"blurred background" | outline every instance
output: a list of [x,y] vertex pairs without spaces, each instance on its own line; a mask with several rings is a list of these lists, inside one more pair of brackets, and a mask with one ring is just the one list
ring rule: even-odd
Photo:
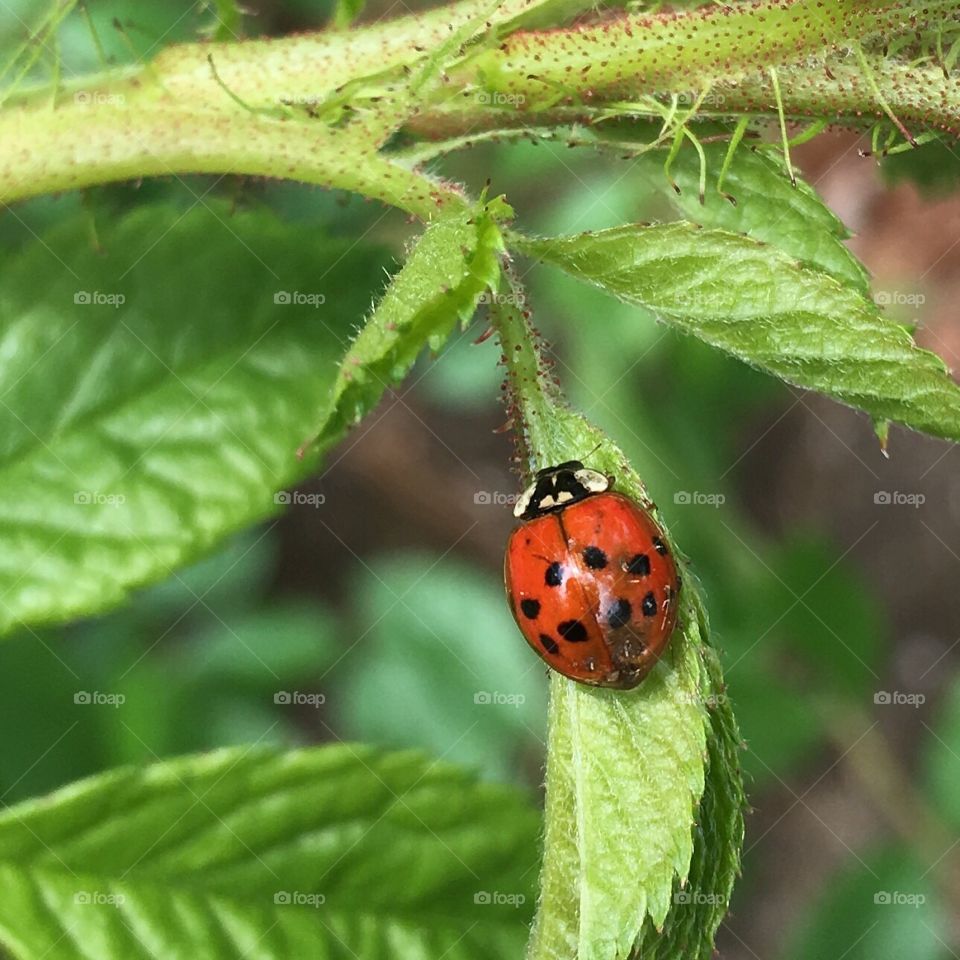
[[[773,381],[553,271],[520,264],[561,381],[573,403],[608,431],[632,458],[702,582],[741,730],[750,801],[742,881],[719,940],[720,956],[738,960],[947,958],[960,947],[960,451],[949,445],[893,427],[886,460],[865,416]],[[108,616],[5,641],[0,649],[0,795],[8,804],[111,766],[235,743],[302,744],[346,739],[417,748],[476,769],[483,777],[541,790],[546,674],[515,630],[503,598],[502,549],[513,520],[506,500],[516,491],[494,342],[472,343],[485,328],[482,315],[436,358],[423,358],[407,382],[329,456],[322,470],[276,518]],[[850,132],[832,131],[797,150],[793,161],[856,235],[849,243],[873,274],[875,294],[897,320],[919,324],[919,342],[960,368],[960,201],[956,155],[936,145],[879,165],[857,151],[868,144]],[[657,172],[552,144],[478,147],[444,162],[443,171],[478,190],[489,176],[529,230],[571,232],[664,214]],[[237,206],[271,207],[282,218],[321,224],[335,236],[361,238],[372,300],[415,228],[400,213],[290,183],[203,181]],[[110,61],[127,62],[196,35],[214,19],[203,3],[107,0],[88,4]],[[8,250],[76,208],[109,217],[151,199],[190,200],[180,184],[164,180],[36,201],[0,214],[0,246]],[[278,34],[325,25],[332,7],[310,0],[249,3],[248,34]],[[60,30],[64,72],[97,69],[97,52],[82,17],[73,15]],[[0,44],[16,45],[41,5],[10,0],[0,10]],[[121,695],[123,703],[74,703],[77,691]],[[405,5],[369,3],[364,20],[402,13]]]

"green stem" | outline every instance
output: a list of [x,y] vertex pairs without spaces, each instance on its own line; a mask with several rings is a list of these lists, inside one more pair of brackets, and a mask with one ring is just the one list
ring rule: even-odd
[[[514,96],[526,112],[556,101],[556,89],[565,90],[564,104],[615,99],[635,99],[639,93],[685,93],[706,88],[722,78],[737,83],[758,74],[764,66],[799,63],[808,55],[832,51],[864,37],[931,24],[960,9],[956,0],[933,0],[920,12],[914,3],[883,0],[836,0],[827,5],[820,0],[770,1],[736,7],[709,6],[681,15],[631,16],[586,27],[576,27],[549,33],[517,33],[498,48],[484,51],[450,73],[450,85],[461,85],[466,92],[479,88]],[[809,74],[822,68],[818,66],[802,68]]]
[[466,205],[463,195],[451,185],[409,170],[370,150],[355,130],[340,131],[323,124],[268,119],[242,110],[198,112],[193,106],[157,105],[145,110],[130,109],[126,104],[96,103],[86,104],[75,101],[53,112],[17,111],[4,117],[0,141],[18,146],[0,153],[0,204],[38,195],[145,176],[167,176],[193,173],[236,174],[282,177],[363,194],[428,219],[440,205]]
[[549,378],[548,365],[542,354],[541,340],[531,321],[531,314],[526,305],[526,295],[512,267],[505,262],[503,270],[510,292],[508,297],[497,296],[490,310],[490,320],[499,337],[508,385],[508,396],[522,473],[527,478],[541,467],[568,459],[566,452],[558,448],[554,431],[558,418],[559,393]]
[[[393,160],[378,151],[395,129],[433,140],[474,136],[493,129],[568,124],[580,118],[595,121],[609,105],[627,101],[656,114],[653,97],[709,89],[711,103],[698,119],[774,116],[771,65],[780,81],[785,120],[810,117],[867,126],[888,113],[928,129],[956,129],[960,106],[956,91],[937,64],[913,67],[864,53],[872,85],[864,76],[864,65],[843,61],[834,51],[884,30],[911,31],[960,11],[960,0],[930,0],[919,13],[910,3],[875,0],[837,0],[828,7],[817,0],[770,0],[740,7],[708,7],[679,15],[621,16],[590,27],[514,34],[501,43],[483,41],[412,96],[402,73],[490,7],[488,0],[466,0],[453,6],[355,31],[228,44],[191,44],[170,48],[145,67],[110,71],[64,83],[60,102],[51,110],[47,88],[13,94],[0,114],[0,203],[124,179],[202,173],[283,177],[356,192],[428,219],[440,205],[464,203],[459,189],[412,168],[423,155]],[[583,0],[508,0],[489,18],[493,34],[584,7]],[[501,109],[504,96],[514,109]]]

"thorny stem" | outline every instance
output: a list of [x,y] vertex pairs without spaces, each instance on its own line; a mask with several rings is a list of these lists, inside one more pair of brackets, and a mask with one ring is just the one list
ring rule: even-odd
[[498,336],[502,351],[501,360],[506,369],[506,399],[516,441],[521,473],[526,478],[547,463],[560,462],[566,458],[555,450],[554,434],[550,427],[557,421],[559,397],[550,380],[540,338],[533,325],[523,289],[511,264],[505,259],[501,268],[510,292],[508,296],[496,296],[489,310],[490,321]]
[[[124,179],[187,173],[227,173],[288,178],[353,191],[429,219],[440,205],[467,203],[459,189],[381,151],[386,139],[397,130],[425,139],[445,140],[493,130],[597,120],[607,106],[625,101],[651,104],[655,98],[710,92],[708,109],[699,110],[699,119],[773,116],[776,112],[769,68],[776,68],[785,120],[809,118],[870,127],[878,116],[951,132],[960,126],[960,84],[945,71],[941,32],[960,11],[960,0],[930,0],[921,10],[904,0],[766,0],[734,7],[710,6],[682,14],[616,15],[594,25],[546,31],[525,29],[539,16],[555,20],[585,6],[578,0],[508,0],[480,25],[510,34],[504,42],[479,40],[427,83],[421,74],[414,93],[406,85],[405,70],[414,69],[454,31],[468,28],[490,4],[465,0],[452,6],[350,32],[224,44],[191,44],[169,48],[150,64],[73,80],[62,88],[53,110],[47,89],[28,94],[14,90],[0,116],[0,202]],[[849,53],[873,37],[906,37],[905,56],[916,53],[917,37],[929,37],[930,55],[920,64],[888,59],[875,49],[860,63]]]

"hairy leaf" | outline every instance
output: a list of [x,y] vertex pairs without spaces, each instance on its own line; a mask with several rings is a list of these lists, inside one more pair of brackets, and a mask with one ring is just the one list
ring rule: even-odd
[[343,361],[321,421],[317,439],[327,446],[363,417],[379,399],[385,389],[398,383],[407,373],[426,343],[436,351],[459,322],[468,323],[483,292],[497,285],[502,239],[491,212],[504,216],[510,209],[496,200],[480,213],[457,213],[434,222],[414,246],[403,268],[392,280],[381,301],[356,338]]
[[960,440],[960,388],[951,379],[941,358],[917,346],[907,329],[884,318],[870,300],[828,276],[808,270],[773,247],[722,230],[705,230],[686,223],[647,226],[632,225],[576,236],[520,242],[523,249],[601,287],[622,300],[650,309],[661,319],[787,382],[820,392],[869,413],[875,420],[891,420],[944,438]]
[[782,163],[763,152],[740,146],[722,183],[722,190],[735,200],[735,204],[719,193],[716,184],[727,148],[727,143],[705,143],[703,147],[706,163],[707,180],[703,204],[699,198],[700,163],[697,153],[686,144],[671,165],[671,173],[680,190],[679,195],[670,187],[664,174],[662,152],[651,151],[637,158],[638,169],[650,183],[659,187],[677,208],[691,220],[701,225],[745,233],[754,239],[766,242],[848,285],[866,292],[869,279],[864,268],[843,243],[850,233],[811,187],[800,178],[794,187],[785,173]]
[[[556,675],[552,676],[548,742],[546,828],[540,904],[528,951],[528,960],[612,960],[628,956],[634,948],[648,950],[681,943],[686,957],[709,958],[716,929],[724,913],[738,865],[742,822],[742,795],[735,729],[708,639],[696,582],[685,572],[677,627],[669,649],[652,673],[632,692],[590,688]],[[530,468],[589,456],[590,466],[616,477],[616,488],[655,509],[639,477],[610,438],[565,407],[544,369],[531,332],[516,308],[500,304],[495,311],[512,389],[517,427]],[[711,895],[689,899],[679,894],[688,881]]]

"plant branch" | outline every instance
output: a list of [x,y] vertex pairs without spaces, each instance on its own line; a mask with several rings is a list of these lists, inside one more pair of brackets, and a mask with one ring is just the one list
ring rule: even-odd
[[[519,30],[500,42],[500,34],[582,9],[581,0],[509,0],[501,6],[470,0],[452,6],[355,31],[226,44],[189,44],[168,49],[148,65],[77,78],[61,89],[51,109],[50,90],[10,91],[0,115],[0,204],[37,195],[144,176],[220,173],[289,178],[359,193],[429,219],[439,206],[464,203],[460,189],[415,169],[430,150],[389,157],[380,148],[396,130],[427,140],[453,140],[452,149],[495,131],[596,122],[614,104],[620,115],[663,117],[655,100],[710,90],[696,119],[776,116],[769,66],[776,67],[786,119],[813,117],[864,127],[890,114],[914,127],[952,131],[960,127],[960,86],[931,58],[918,65],[865,53],[876,86],[869,84],[850,44],[883,34],[915,34],[960,13],[960,0],[931,0],[920,12],[907,2],[774,0],[736,7],[712,6],[682,14],[616,16],[595,25],[548,31]],[[429,59],[452,33],[467,37],[444,63]]]

